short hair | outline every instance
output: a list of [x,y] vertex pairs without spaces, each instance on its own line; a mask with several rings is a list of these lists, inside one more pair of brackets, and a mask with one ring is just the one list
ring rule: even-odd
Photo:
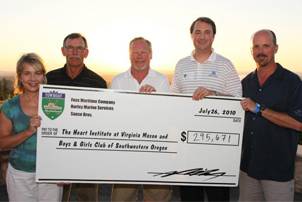
[[129,50],[130,50],[134,42],[141,40],[145,42],[148,46],[151,52],[152,52],[152,45],[150,41],[142,37],[136,37],[130,41],[129,46]]
[[211,19],[207,17],[200,17],[198,18],[191,24],[190,29],[190,33],[192,34],[194,30],[194,25],[195,27],[196,22],[203,22],[208,24],[211,25],[213,32],[214,36],[216,33],[216,27],[215,22]]
[[272,36],[272,40],[275,46],[276,44],[277,46],[277,40],[276,35],[272,30],[268,30],[271,34]]
[[46,75],[46,71],[45,66],[43,62],[43,61],[40,56],[39,56],[35,53],[28,53],[23,55],[22,55],[20,59],[18,60],[16,68],[17,77],[16,79],[14,92],[17,94],[21,92],[23,92],[23,85],[21,81],[21,75],[23,71],[24,67],[24,64],[29,64],[33,66],[35,70],[42,71],[44,77],[43,82],[44,83],[48,82],[47,81],[45,73]]
[[78,33],[72,33],[68,35],[64,38],[63,43],[63,47],[65,47],[65,44],[68,39],[74,39],[79,38],[83,39],[85,46],[85,48],[88,48],[88,44],[86,39],[82,34]]
[[252,40],[254,38],[255,34],[262,32],[266,32],[270,34],[272,39],[273,44],[276,45],[277,45],[277,40],[276,35],[272,30],[268,29],[262,29],[260,30],[259,30],[252,35]]

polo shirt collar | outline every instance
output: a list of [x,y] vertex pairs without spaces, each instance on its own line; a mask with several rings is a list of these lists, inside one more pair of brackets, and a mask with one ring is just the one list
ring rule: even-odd
[[[212,47],[212,53],[210,55],[204,63],[209,62],[215,62],[217,55],[217,54]],[[191,60],[197,62],[194,57],[194,55],[193,57],[194,51],[192,51],[190,57]]]
[[[156,75],[154,71],[150,68],[149,69],[148,73],[144,80],[149,77],[155,77]],[[124,75],[128,78],[133,78],[133,77],[131,73],[131,69],[130,67],[127,71],[128,72]]]
[[[271,76],[272,78],[281,79],[282,79],[283,75],[284,69],[279,63],[276,63],[277,67],[275,71]],[[257,69],[253,72],[252,77],[253,79],[257,78]]]
[[[74,80],[78,78],[82,77],[82,76],[87,74],[87,68],[85,64],[84,65],[84,66],[82,70],[79,75],[72,79],[72,80]],[[67,76],[66,77],[71,79],[68,75],[67,72],[67,66],[66,63],[62,69],[63,73]]]

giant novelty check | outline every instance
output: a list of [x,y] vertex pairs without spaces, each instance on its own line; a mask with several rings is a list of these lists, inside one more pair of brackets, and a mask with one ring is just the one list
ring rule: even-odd
[[148,94],[100,89],[45,85],[40,87],[39,113],[42,119],[41,126],[38,130],[37,159],[36,178],[38,182],[116,183],[135,184],[155,184],[213,186],[237,186],[238,180],[244,117],[244,112],[240,105],[240,98],[224,97],[210,97],[197,101],[193,101],[191,96],[154,93]]

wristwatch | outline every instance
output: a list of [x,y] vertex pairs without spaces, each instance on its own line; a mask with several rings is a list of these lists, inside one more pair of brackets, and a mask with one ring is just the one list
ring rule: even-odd
[[257,104],[256,102],[254,111],[252,111],[253,113],[258,114],[259,114],[261,105],[258,103]]
[[267,108],[263,105],[258,103],[257,102],[255,108],[253,112],[254,113],[261,116],[262,115],[262,111],[263,111]]

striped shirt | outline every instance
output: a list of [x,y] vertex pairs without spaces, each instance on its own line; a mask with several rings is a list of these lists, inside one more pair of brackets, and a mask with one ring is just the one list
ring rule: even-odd
[[172,92],[178,93],[189,94],[193,94],[195,90],[199,87],[203,87],[223,94],[238,97],[242,97],[242,89],[239,76],[230,60],[214,52],[213,52],[206,61],[202,63],[197,62],[192,55],[186,57],[180,60],[176,65],[175,71],[173,79],[171,88]]

